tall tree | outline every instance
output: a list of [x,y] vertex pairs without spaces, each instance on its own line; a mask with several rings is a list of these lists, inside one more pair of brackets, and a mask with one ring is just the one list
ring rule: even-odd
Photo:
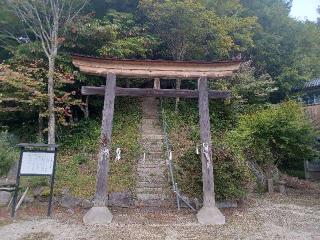
[[267,72],[274,80],[278,89],[271,96],[271,101],[277,103],[285,99],[290,97],[293,87],[301,85],[306,81],[320,76],[319,67],[317,63],[320,60],[319,55],[320,47],[319,39],[320,30],[318,24],[308,21],[304,22],[293,19],[289,15],[292,4],[292,0],[267,0],[263,1],[255,0],[241,0],[241,3],[245,6],[245,10],[244,14],[257,16],[260,27],[256,29],[254,37],[255,45],[247,53],[252,58],[253,62],[256,67],[258,76]]
[[[246,44],[252,45],[252,28],[255,24],[256,19],[254,17],[244,18],[235,18],[231,12],[231,16],[219,16],[214,10],[214,6],[210,8],[209,2],[214,3],[213,1],[177,0],[169,0],[165,1],[157,0],[140,0],[139,7],[145,14],[150,23],[152,29],[161,39],[164,51],[164,55],[175,60],[188,60],[193,59],[210,60],[222,58],[229,58],[233,51],[244,50],[237,42],[241,41],[243,46],[247,47]],[[178,89],[180,86],[180,80],[178,79],[176,84]],[[179,100],[177,98],[176,110]],[[225,14],[221,9],[221,15]]]
[[48,60],[48,111],[49,115],[48,128],[48,144],[55,144],[55,137],[56,133],[55,128],[55,107],[54,78],[56,59],[58,55],[58,50],[64,40],[64,37],[68,28],[74,19],[86,5],[87,0],[80,0],[76,1],[70,0],[7,0],[7,3],[17,16],[26,26],[32,33],[35,38],[40,41],[43,50]]

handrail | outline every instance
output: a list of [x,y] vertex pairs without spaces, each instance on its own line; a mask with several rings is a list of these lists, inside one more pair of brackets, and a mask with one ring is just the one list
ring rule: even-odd
[[164,100],[160,99],[161,109],[161,114],[163,131],[164,135],[163,142],[165,146],[167,154],[167,163],[169,174],[169,183],[171,179],[172,189],[173,192],[176,196],[176,198],[178,210],[180,210],[180,199],[191,209],[195,211],[196,211],[190,204],[190,203],[185,200],[181,195],[176,181],[174,175],[173,159],[172,150],[172,146],[169,139],[168,130],[168,125],[166,121],[165,112],[164,108],[163,107],[163,101]]

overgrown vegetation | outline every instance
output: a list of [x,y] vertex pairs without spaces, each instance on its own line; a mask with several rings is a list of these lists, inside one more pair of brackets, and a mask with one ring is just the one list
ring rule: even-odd
[[[244,198],[249,188],[251,187],[253,178],[245,162],[245,161],[238,159],[226,146],[220,145],[213,149],[214,156],[213,160],[214,164],[215,190],[216,198],[224,200],[238,200]],[[200,199],[202,198],[202,171],[200,155],[196,154],[196,150],[194,148],[190,148],[178,159],[176,168],[178,179],[181,189],[181,191],[191,197],[196,197]]]
[[[224,114],[230,117],[229,113],[219,111],[221,103],[211,101],[211,117],[214,159],[215,191],[219,199],[242,199],[249,190],[253,190],[256,180],[263,186],[267,178],[274,177],[278,172],[278,168],[289,169],[297,165],[303,168],[304,160],[313,160],[317,155],[315,140],[316,132],[305,115],[301,105],[293,101],[286,102],[259,110],[241,115],[236,126],[230,129],[230,118],[224,118]],[[200,148],[198,120],[198,111],[196,101],[181,101],[180,113],[175,113],[172,102],[165,102],[164,107],[166,120],[170,127],[170,135],[173,142],[173,147],[176,164],[177,177],[182,191],[190,196],[201,198],[202,194],[201,162],[200,155],[196,155],[196,148]]]
[[[64,188],[68,188],[73,195],[80,197],[89,197],[93,196],[95,189],[97,158],[99,147],[99,142],[101,130],[101,117],[98,116],[97,118],[88,120],[83,120],[73,126],[62,129],[60,134],[61,149],[59,152],[59,158],[57,176],[57,191],[61,191]],[[131,99],[117,98],[115,109],[115,115],[112,140],[113,141],[109,180],[109,192],[134,190],[135,182],[135,168],[140,152],[139,139],[140,135],[139,130],[139,126],[141,118],[141,112],[139,99]],[[115,160],[115,152],[116,148],[121,148],[121,159],[118,161]]]
[[[199,130],[197,101],[189,100],[181,102],[179,114],[175,112],[173,102],[169,101],[164,102],[163,106],[165,115],[165,119],[169,126],[170,133],[170,137],[173,146],[175,167],[179,186],[182,192],[186,194],[190,197],[202,198],[202,176],[201,159],[199,154],[197,154],[197,148],[200,152],[200,135]],[[214,145],[213,152],[216,197],[219,199],[238,200],[246,196],[247,190],[253,186],[254,178],[249,169],[244,158],[242,158],[235,154],[223,139],[221,133],[225,127],[229,123],[229,119],[223,119],[223,112],[219,112],[219,103],[215,101],[211,106],[211,119],[213,134],[212,133]],[[220,124],[215,124],[219,118]]]
[[16,143],[16,139],[14,139],[13,135],[11,135],[7,132],[0,132],[0,176],[7,174],[11,167],[19,157],[18,151],[17,151],[15,146],[13,145]]
[[241,116],[237,128],[227,133],[226,138],[230,146],[232,146],[243,154],[243,157],[248,161],[256,163],[268,177],[272,177],[273,166],[288,168],[298,165],[303,169],[304,160],[313,160],[317,155],[315,144],[316,132],[307,118],[301,105],[293,101],[288,101],[257,112]]

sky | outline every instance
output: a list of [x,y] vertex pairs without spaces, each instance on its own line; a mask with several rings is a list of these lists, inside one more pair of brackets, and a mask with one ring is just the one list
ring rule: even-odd
[[305,20],[306,18],[311,21],[316,21],[318,16],[319,17],[320,17],[316,10],[319,5],[320,7],[320,0],[293,0],[293,5],[291,11],[291,16],[300,20]]

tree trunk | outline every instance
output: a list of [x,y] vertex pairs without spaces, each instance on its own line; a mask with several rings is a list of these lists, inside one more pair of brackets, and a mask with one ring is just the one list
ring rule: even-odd
[[43,143],[44,142],[43,129],[44,125],[42,113],[43,112],[39,111],[38,118],[38,141],[39,143]]
[[49,117],[48,124],[48,144],[55,144],[55,111],[54,100],[55,96],[54,91],[54,82],[55,62],[55,56],[52,56],[49,60],[48,80],[48,113]]

